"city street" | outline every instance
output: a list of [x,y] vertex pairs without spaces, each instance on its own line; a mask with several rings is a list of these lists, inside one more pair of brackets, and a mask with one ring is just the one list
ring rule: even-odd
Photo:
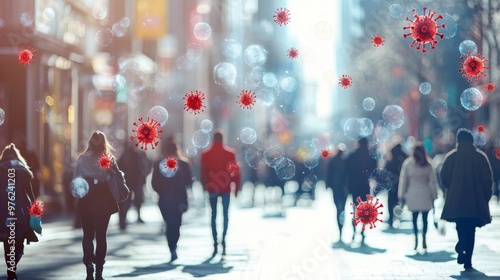
[[[474,270],[466,272],[456,261],[456,254],[453,249],[457,239],[454,224],[446,224],[446,235],[440,235],[433,225],[433,217],[429,214],[428,253],[413,251],[413,237],[411,229],[411,212],[404,211],[402,217],[403,223],[395,230],[387,230],[387,224],[378,223],[375,229],[366,229],[366,246],[359,245],[360,235],[351,245],[352,229],[349,225],[344,228],[343,244],[337,242],[339,234],[335,227],[335,214],[330,191],[325,191],[321,186],[317,188],[317,200],[310,205],[285,208],[285,215],[275,215],[262,207],[244,208],[233,200],[230,212],[230,224],[227,243],[227,254],[224,258],[219,255],[211,260],[212,246],[208,208],[191,209],[185,214],[178,251],[179,259],[172,264],[168,263],[170,257],[162,229],[161,217],[156,205],[150,204],[143,208],[145,224],[130,224],[126,233],[121,233],[118,228],[117,215],[113,216],[108,233],[108,255],[104,273],[105,279],[277,279],[500,279],[500,206],[494,202],[490,203],[493,216],[493,223],[477,230],[476,243],[473,259]],[[44,233],[39,242],[26,247],[25,254],[18,268],[19,279],[85,279],[85,271],[81,259],[81,229],[72,229],[72,220],[45,223]],[[135,221],[135,211],[129,213],[129,220]]]

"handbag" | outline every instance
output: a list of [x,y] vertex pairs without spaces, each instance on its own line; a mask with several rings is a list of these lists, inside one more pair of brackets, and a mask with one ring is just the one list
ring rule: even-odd
[[110,168],[110,175],[108,181],[108,186],[111,193],[115,201],[119,203],[124,201],[129,197],[130,193],[130,191],[126,184],[126,183],[123,172],[117,168],[116,164],[112,164]]
[[41,218],[40,216],[30,215],[30,225],[31,229],[35,231],[37,233],[41,235],[42,233],[42,225]]

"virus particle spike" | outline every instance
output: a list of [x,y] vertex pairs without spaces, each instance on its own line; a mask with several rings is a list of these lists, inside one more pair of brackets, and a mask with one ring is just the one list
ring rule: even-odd
[[292,47],[288,50],[288,54],[287,54],[290,59],[297,59],[299,55],[299,53],[298,49]]
[[382,45],[384,45],[385,37],[379,34],[375,35],[373,35],[371,41],[373,43],[374,47],[378,47]]
[[426,52],[426,44],[430,44],[432,50],[435,48],[437,44],[436,36],[439,36],[442,40],[445,34],[438,33],[438,28],[445,28],[445,24],[438,25],[437,21],[443,19],[442,15],[438,15],[435,19],[434,17],[437,13],[429,9],[429,13],[427,16],[426,13],[427,7],[423,7],[423,15],[418,15],[415,9],[412,9],[414,19],[413,21],[406,17],[406,20],[410,22],[407,27],[403,27],[403,31],[409,29],[410,33],[404,34],[404,38],[411,36],[413,41],[410,45],[412,48],[416,46],[417,50],[422,50],[422,52]]
[[203,112],[206,107],[203,103],[204,103],[205,98],[204,94],[200,91],[196,90],[193,94],[192,90],[190,93],[186,93],[184,97],[185,102],[184,109],[189,112],[190,111],[194,113],[195,115],[201,112]]
[[486,84],[484,88],[485,88],[486,91],[490,93],[494,91],[496,87],[494,83],[490,82]]
[[344,88],[344,89],[348,88],[352,86],[352,78],[348,75],[342,75],[339,80],[339,82],[340,86]]
[[274,17],[273,15],[274,21],[274,22],[278,24],[279,26],[286,25],[290,22],[290,13],[288,9],[286,8],[278,8],[275,12]]
[[113,160],[113,156],[109,153],[103,153],[100,158],[99,157],[98,164],[104,169],[109,169],[111,166]]
[[331,153],[329,149],[323,149],[321,152],[321,156],[324,158],[328,158],[329,157]]
[[239,168],[237,164],[235,163],[237,162],[230,162],[227,166],[227,172],[229,173],[231,177],[234,177],[238,172]]
[[485,128],[483,124],[479,124],[476,129],[478,133],[479,132],[481,133],[485,132]]
[[471,82],[474,77],[476,78],[476,81],[480,81],[485,75],[484,70],[490,69],[490,67],[484,64],[489,61],[483,56],[479,52],[476,56],[472,55],[470,50],[464,55],[459,56],[464,61],[459,63],[461,67],[458,71],[462,73],[462,77],[467,79],[468,82]]
[[255,104],[256,94],[249,90],[242,90],[240,93],[239,97],[238,95],[239,100],[236,103],[240,104],[240,107],[247,109],[251,109],[254,104]]
[[153,150],[159,143],[157,139],[161,139],[158,134],[164,131],[157,129],[161,124],[154,119],[148,117],[147,121],[143,123],[143,119],[142,117],[138,119],[140,123],[135,122],[132,124],[138,128],[132,131],[137,135],[135,136],[131,136],[130,139],[131,140],[137,139],[136,148],[141,143],[141,149],[147,150],[149,144]]
[[382,222],[382,220],[378,219],[378,215],[383,214],[383,212],[378,212],[378,209],[383,207],[382,203],[380,203],[378,198],[374,198],[372,195],[366,194],[367,201],[362,201],[361,197],[357,197],[356,200],[358,204],[357,206],[353,203],[350,204],[355,208],[355,212],[350,213],[355,215],[353,219],[355,225],[362,223],[363,225],[362,230],[365,230],[365,225],[370,225],[370,229],[374,228],[376,227],[375,222],[379,221]]
[[18,55],[17,53],[19,63],[24,65],[25,66],[30,63],[33,59],[35,51],[33,48],[27,47],[28,48],[23,48],[18,51]]
[[176,171],[177,169],[177,159],[175,157],[169,156],[167,157],[165,162],[164,167],[170,169],[172,171]]

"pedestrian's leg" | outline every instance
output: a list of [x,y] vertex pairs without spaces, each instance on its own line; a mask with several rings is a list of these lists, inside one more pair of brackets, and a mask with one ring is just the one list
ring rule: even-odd
[[222,200],[223,212],[223,231],[222,242],[223,250],[222,254],[225,255],[226,243],[225,241],[228,228],[229,216],[228,214],[230,201],[230,194],[229,193],[221,195]]
[[414,250],[417,250],[418,246],[418,230],[417,221],[419,212],[417,210],[416,212],[412,212],[412,218],[413,230],[414,234],[415,242]]
[[141,207],[144,200],[144,191],[143,186],[138,186],[134,194],[134,200],[133,202],[137,212],[137,223],[144,223],[144,222],[141,217]]
[[465,256],[466,258],[464,246],[466,237],[466,222],[462,219],[457,219],[456,222],[456,227],[458,239],[458,241],[455,247],[455,251],[458,253],[457,262],[459,264],[464,264],[465,262]]
[[94,279],[93,275],[94,271],[94,266],[93,262],[95,262],[94,248],[95,226],[95,219],[90,215],[80,214],[79,213],[83,232],[82,246],[83,248],[83,262],[86,267],[86,272],[87,274],[86,279],[89,280]]
[[95,279],[98,280],[102,279],[103,266],[105,262],[105,259],[107,251],[107,245],[106,234],[110,219],[110,215],[103,214],[97,218],[96,223],[95,229],[96,235],[96,274]]
[[128,211],[130,208],[132,201],[131,196],[129,196],[125,201],[119,204],[119,226],[121,230],[125,230],[126,229],[127,221],[126,219]]
[[422,235],[423,241],[422,239],[423,249],[427,249],[426,239],[426,235],[428,227],[428,217],[429,211],[423,211],[422,214],[423,230]]
[[344,213],[345,205],[345,201],[340,199],[335,199],[334,202],[336,209],[337,213],[337,217],[336,221],[338,226],[339,232],[339,242],[343,241],[342,240],[342,233]]
[[464,227],[464,242],[462,243],[462,247],[465,252],[464,269],[468,269],[472,268],[472,264],[471,260],[474,247],[475,239],[475,220],[472,218],[467,218],[463,227]]
[[388,210],[389,218],[387,222],[388,223],[390,228],[393,228],[394,216],[394,211],[393,211],[398,202],[397,193],[397,186],[392,186],[391,190],[388,193]]
[[212,235],[214,243],[214,250],[212,256],[215,256],[217,253],[217,248],[218,244],[217,239],[217,227],[216,223],[217,211],[217,207],[218,195],[216,194],[209,193],[209,200],[211,208],[211,223]]
[[169,248],[171,254],[171,258],[170,262],[174,261],[178,258],[176,250],[180,234],[180,227],[181,223],[182,213],[180,213],[168,212],[166,220],[165,218],[165,222],[167,226],[166,236]]

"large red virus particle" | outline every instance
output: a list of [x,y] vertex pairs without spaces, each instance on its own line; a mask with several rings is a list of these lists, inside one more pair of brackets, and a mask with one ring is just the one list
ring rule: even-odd
[[141,143],[141,149],[147,150],[149,144],[153,150],[159,143],[157,139],[161,139],[158,134],[164,131],[157,129],[161,124],[154,119],[148,117],[147,121],[143,123],[143,119],[142,117],[138,119],[140,123],[139,125],[136,121],[132,124],[138,128],[132,131],[137,135],[135,136],[131,136],[130,139],[131,140],[137,139],[136,148]]
[[234,177],[238,172],[239,168],[236,162],[231,162],[227,165],[227,169],[226,167],[228,173],[229,173],[231,177]]
[[39,217],[43,215],[44,209],[44,205],[42,202],[38,201],[34,201],[30,206],[28,209],[28,214],[32,215],[36,217]]
[[475,56],[471,55],[471,51],[469,51],[465,54],[459,57],[464,61],[459,63],[461,67],[458,71],[462,73],[462,77],[467,79],[468,82],[471,82],[474,76],[476,79],[476,81],[480,81],[486,74],[483,72],[491,67],[485,65],[488,60],[484,56],[479,53]]
[[495,152],[495,156],[499,161],[500,159],[500,147],[496,149]]
[[286,8],[278,8],[275,12],[274,17],[273,15],[274,21],[274,22],[278,24],[279,26],[286,25],[290,22],[290,13],[288,9]]
[[438,43],[435,37],[438,36],[443,40],[444,34],[438,33],[438,28],[445,28],[445,24],[438,25],[436,21],[443,19],[442,15],[439,15],[435,18],[433,18],[437,13],[429,9],[429,13],[427,16],[426,13],[427,7],[423,7],[423,15],[418,15],[415,9],[412,9],[414,20],[412,21],[407,16],[406,20],[410,22],[407,27],[403,27],[403,30],[410,29],[410,33],[404,34],[404,38],[411,36],[413,40],[409,47],[414,47],[416,42],[416,49],[420,50],[422,46],[422,52],[426,52],[426,44],[430,44],[432,50],[434,49]]
[[371,41],[373,43],[374,47],[378,47],[382,45],[384,45],[384,43],[385,37],[379,34],[375,35],[373,35]]
[[177,159],[175,157],[169,156],[167,157],[165,162],[164,167],[170,169],[172,171],[176,171],[177,169]]
[[353,82],[352,83],[352,78],[348,75],[342,75],[339,79],[339,85],[345,89],[351,87]]
[[361,197],[357,197],[356,200],[358,204],[357,206],[353,203],[350,204],[356,207],[354,212],[350,213],[355,215],[353,219],[355,225],[362,223],[363,225],[362,230],[365,230],[365,225],[370,225],[370,229],[374,228],[376,227],[375,222],[379,221],[382,222],[382,220],[378,219],[378,215],[383,214],[383,212],[378,212],[378,209],[383,207],[382,203],[380,203],[378,198],[374,198],[372,195],[366,194],[367,201],[362,201]]
[[328,158],[330,156],[331,152],[329,149],[325,149],[321,150],[321,156],[324,158]]
[[299,54],[299,53],[298,49],[292,47],[288,50],[288,54],[287,54],[290,59],[294,59],[298,58]]
[[105,169],[109,169],[111,166],[113,160],[113,156],[109,153],[105,153],[103,154],[102,154],[98,161],[98,163],[101,167]]
[[251,109],[254,104],[255,104],[256,94],[249,90],[242,90],[240,93],[239,97],[238,95],[239,100],[236,103],[240,104],[240,107],[247,109]]
[[490,93],[494,91],[496,87],[494,83],[490,82],[488,83],[487,83],[484,87],[486,91]]
[[184,109],[189,112],[190,111],[194,113],[195,115],[201,112],[203,112],[206,107],[203,103],[204,103],[205,98],[204,94],[200,91],[196,90],[193,94],[192,90],[190,93],[186,93],[184,97],[185,102]]
[[19,63],[24,65],[25,66],[30,63],[33,59],[35,51],[33,48],[27,47],[28,48],[23,48],[18,51],[18,55],[17,53]]
[[481,124],[477,125],[477,129],[476,127],[477,132],[481,133],[485,132],[485,128],[483,124]]

